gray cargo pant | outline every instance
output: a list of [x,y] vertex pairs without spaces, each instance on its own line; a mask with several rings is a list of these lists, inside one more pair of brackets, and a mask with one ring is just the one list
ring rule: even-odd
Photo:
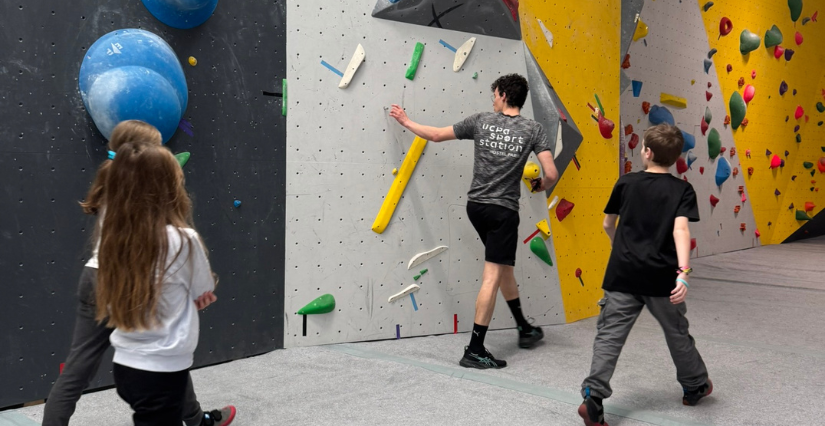
[[708,378],[706,367],[694,344],[694,340],[689,333],[685,302],[674,306],[667,297],[653,297],[604,290],[603,303],[597,324],[597,334],[594,344],[590,375],[582,382],[582,396],[586,398],[586,390],[590,388],[590,395],[599,398],[609,398],[612,392],[609,382],[613,374],[622,349],[634,323],[645,305],[664,330],[666,342],[677,370],[677,380],[685,389],[693,390],[705,384]]
[[[94,377],[106,351],[110,346],[109,337],[113,330],[95,322],[96,309],[95,292],[97,269],[84,267],[80,280],[78,290],[79,303],[71,348],[62,372],[58,377],[49,394],[44,410],[43,426],[66,426],[75,410],[77,402]],[[191,377],[189,377],[184,403],[184,421],[187,426],[201,425],[203,413],[194,393]]]

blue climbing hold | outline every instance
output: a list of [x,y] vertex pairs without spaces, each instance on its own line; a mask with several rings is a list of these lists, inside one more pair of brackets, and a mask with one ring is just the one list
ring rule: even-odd
[[650,110],[648,117],[650,122],[655,125],[666,123],[671,125],[675,125],[675,121],[673,116],[671,112],[665,107],[653,105]]
[[704,71],[707,75],[709,72],[709,70],[713,63],[712,62],[710,59],[705,59],[704,62]]
[[684,138],[684,144],[682,150],[682,152],[686,152],[694,148],[695,148],[696,143],[695,138],[693,135],[686,132],[682,130],[683,140]]
[[233,204],[235,208],[237,208],[241,206],[242,202],[239,200],[234,200]]
[[632,83],[633,96],[635,97],[639,97],[642,88],[643,82],[637,80],[633,80]]
[[687,159],[686,161],[688,168],[691,168],[692,164],[697,160],[697,156],[693,153],[692,152],[688,152],[687,155]]
[[716,182],[717,186],[721,186],[731,175],[731,168],[730,164],[724,157],[720,157],[717,166],[715,177]]
[[81,97],[88,113],[103,136],[108,140],[114,128],[119,122],[132,119],[144,121],[158,128],[165,142],[169,140],[176,130],[188,103],[188,89],[182,67],[174,51],[162,38],[148,31],[137,29],[124,29],[108,33],[97,40],[88,50],[81,64],[78,81]]
[[202,24],[210,18],[217,6],[218,0],[142,0],[144,5],[154,17],[163,23],[171,27],[181,29],[188,29],[193,28]]

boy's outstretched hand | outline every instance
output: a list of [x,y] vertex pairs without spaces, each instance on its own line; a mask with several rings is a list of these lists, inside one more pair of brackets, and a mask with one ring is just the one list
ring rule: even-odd
[[[671,293],[670,299],[671,303],[676,304],[684,303],[688,290],[688,288],[682,283],[677,280],[675,289]],[[683,274],[679,274],[679,278],[687,281],[687,276]]]
[[196,299],[194,301],[198,310],[202,310],[217,300],[217,298],[212,291],[207,291],[200,296]]
[[392,104],[391,109],[389,115],[397,120],[400,125],[405,126],[409,119],[404,110],[400,106],[396,104]]

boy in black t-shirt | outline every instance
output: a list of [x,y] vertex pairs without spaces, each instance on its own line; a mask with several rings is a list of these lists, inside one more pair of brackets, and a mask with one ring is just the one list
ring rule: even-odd
[[601,311],[598,321],[590,374],[582,384],[582,395],[585,399],[578,411],[586,426],[605,425],[602,399],[610,397],[613,392],[609,384],[622,348],[633,325],[645,305],[661,325],[677,372],[677,378],[684,391],[683,404],[693,406],[702,398],[710,394],[713,388],[704,363],[689,333],[684,300],[688,290],[690,239],[688,221],[699,221],[696,194],[690,184],[670,174],[669,169],[681,155],[684,139],[678,127],[662,124],[645,130],[641,151],[646,170],[621,176],[615,186],[605,209],[604,228],[613,244],[603,283],[605,297],[600,301]]

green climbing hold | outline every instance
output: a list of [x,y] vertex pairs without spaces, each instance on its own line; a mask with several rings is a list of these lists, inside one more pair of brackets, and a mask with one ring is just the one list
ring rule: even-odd
[[740,34],[740,51],[743,56],[759,48],[761,41],[760,37],[746,29]]
[[733,92],[730,99],[729,104],[731,120],[731,125],[733,129],[737,129],[741,124],[745,117],[746,113],[747,107],[742,96],[739,92]]
[[781,44],[783,40],[783,36],[781,32],[777,26],[773,25],[765,34],[765,47],[770,48]]
[[181,168],[183,168],[186,163],[187,163],[189,159],[191,154],[188,152],[184,152],[174,155],[177,160]]
[[796,220],[799,221],[808,221],[813,219],[804,211],[802,210],[796,210]]
[[710,124],[712,119],[712,114],[708,106],[706,109],[704,117],[706,124]]
[[721,149],[721,137],[719,132],[714,128],[712,128],[708,136],[708,153],[710,158],[714,159],[720,155]]
[[550,266],[553,266],[553,264],[549,251],[548,251],[544,241],[541,237],[534,237],[530,242],[530,248],[533,253],[542,260]]
[[287,116],[287,81],[286,79],[282,79],[282,116]]
[[419,275],[415,275],[414,278],[415,281],[419,280],[421,276],[420,273]]
[[315,299],[299,310],[296,314],[301,315],[324,314],[334,311],[335,306],[335,298],[330,294],[325,294]]
[[474,72],[472,76],[473,79],[477,79],[478,77],[478,73],[476,72]]
[[824,112],[825,112],[825,104],[824,106],[822,102],[817,102],[816,107],[817,111],[821,113]]
[[817,123],[818,126],[822,126],[825,122],[821,121]]
[[801,135],[802,134],[797,134],[796,137],[796,141],[797,143],[801,143],[802,140]]
[[801,15],[803,4],[802,0],[788,0],[788,5],[790,10],[791,16],[792,21],[796,22]]
[[428,272],[428,269],[423,269],[422,271],[421,269],[419,273],[422,275]]
[[805,169],[810,169],[812,168],[814,164],[811,162],[804,162],[803,165]]
[[413,80],[416,74],[417,70],[424,47],[424,46],[421,42],[417,42],[415,46],[411,62],[407,71],[406,72],[405,77],[410,80]]

